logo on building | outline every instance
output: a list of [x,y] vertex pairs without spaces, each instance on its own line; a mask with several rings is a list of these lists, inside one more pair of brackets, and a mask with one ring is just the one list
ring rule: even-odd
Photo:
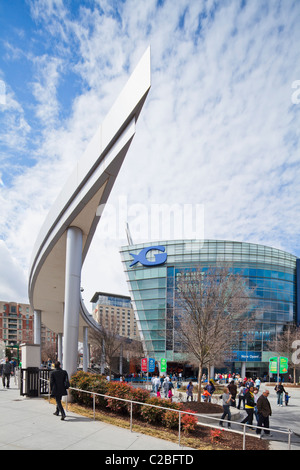
[[[133,266],[139,262],[144,266],[155,266],[160,265],[165,263],[167,259],[167,254],[165,251],[165,247],[163,246],[157,245],[159,246],[153,246],[142,249],[139,254],[135,254],[131,253],[130,254],[133,258],[133,260],[129,267]],[[152,261],[148,260],[146,256],[150,250],[157,250],[163,253],[154,254],[154,256],[155,260]]]

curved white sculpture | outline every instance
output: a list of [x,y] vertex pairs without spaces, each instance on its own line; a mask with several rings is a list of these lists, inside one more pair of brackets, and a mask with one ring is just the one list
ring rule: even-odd
[[136,122],[150,88],[150,48],[148,48],[121,93],[92,140],[83,156],[76,165],[65,186],[48,214],[35,243],[29,275],[29,298],[32,309],[42,317],[42,322],[53,331],[64,336],[63,365],[70,375],[76,372],[78,341],[84,340],[84,328],[89,326],[95,329],[99,327],[83,304],[80,293],[80,284],[81,268],[101,216],[98,206],[106,203],[134,135]]

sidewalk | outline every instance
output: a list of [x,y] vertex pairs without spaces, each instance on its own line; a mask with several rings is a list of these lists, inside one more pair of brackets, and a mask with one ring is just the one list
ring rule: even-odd
[[11,382],[11,389],[4,389],[0,383],[0,450],[110,450],[119,451],[156,450],[177,451],[185,449],[177,444],[134,432],[84,417],[68,411],[65,421],[61,421],[60,417],[54,416],[55,406],[42,398],[30,398],[22,397],[18,388]]

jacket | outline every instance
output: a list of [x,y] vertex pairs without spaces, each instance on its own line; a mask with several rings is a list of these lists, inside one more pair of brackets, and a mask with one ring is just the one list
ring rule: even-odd
[[254,394],[253,394],[249,389],[245,395],[245,408],[254,408],[255,406]]
[[258,398],[257,403],[257,409],[258,413],[265,417],[271,416],[272,412],[271,410],[271,406],[269,402],[268,398],[263,395],[262,395]]
[[58,368],[60,369],[56,369],[50,373],[50,382],[51,396],[55,397],[58,396],[64,396],[68,394],[67,391],[70,385],[69,386],[69,381],[67,372],[65,370]]
[[5,362],[4,364],[3,362],[2,369],[2,373],[5,374],[10,374],[12,371],[13,370],[12,365],[10,362]]

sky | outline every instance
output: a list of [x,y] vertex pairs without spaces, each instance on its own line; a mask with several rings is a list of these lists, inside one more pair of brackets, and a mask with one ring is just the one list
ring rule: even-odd
[[[300,1],[294,0],[0,0],[0,300],[28,303],[28,278],[33,246],[47,214],[72,170],[148,46],[151,50],[151,88],[137,125],[136,133],[96,232],[82,271],[83,297],[88,308],[93,294],[98,291],[129,295],[119,251],[120,247],[127,244],[125,226],[128,221],[133,242],[157,240],[167,226],[171,238],[203,238],[232,240],[265,244],[300,256],[300,154]],[[174,228],[168,219],[153,217],[157,208],[183,215],[186,207],[197,220],[197,228],[186,214]]]

